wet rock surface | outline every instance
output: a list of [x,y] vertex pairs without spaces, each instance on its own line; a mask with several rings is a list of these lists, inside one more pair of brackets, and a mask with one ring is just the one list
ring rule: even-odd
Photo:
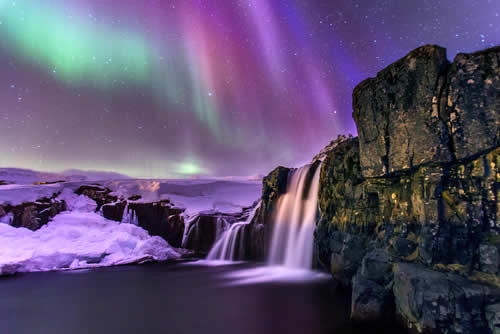
[[215,242],[228,227],[229,229],[229,225],[239,220],[239,216],[216,213],[201,213],[195,217],[188,223],[186,236],[182,244],[182,247],[193,251],[197,254],[203,255],[209,252]]
[[500,150],[498,141],[500,101],[499,86],[499,47],[468,55],[460,54],[452,64],[447,63],[445,49],[435,46],[426,46],[416,50],[378,74],[376,78],[366,80],[355,88],[353,95],[354,118],[358,128],[359,138],[349,138],[327,153],[321,172],[319,203],[321,215],[315,234],[317,265],[330,271],[333,277],[344,285],[352,288],[352,318],[370,320],[384,317],[383,311],[395,304],[396,313],[407,325],[421,332],[476,333],[489,333],[497,331],[498,315],[494,313],[498,306],[500,230],[498,195],[500,176]]
[[[500,90],[499,47],[471,54],[459,54],[451,64],[447,59],[445,48],[428,45],[417,49],[371,78],[359,84],[353,92],[353,115],[360,138],[342,136],[322,150],[313,160],[322,159],[319,196],[319,219],[315,233],[314,253],[316,266],[330,272],[335,280],[352,289],[351,317],[356,320],[369,321],[397,315],[406,325],[421,332],[476,333],[498,333],[498,288],[500,284],[500,209],[498,201],[500,186],[500,155],[499,140]],[[264,179],[263,208],[251,225],[259,226],[264,237],[272,222],[272,208],[286,189],[287,169],[280,166]]]
[[472,282],[457,275],[440,273],[423,267],[419,265],[401,263],[396,265],[394,271],[394,285],[393,289],[396,306],[396,312],[407,322],[410,327],[414,327],[420,332],[424,331],[431,332],[474,333],[488,333],[497,330],[490,325],[498,320],[485,321],[485,317],[490,317],[500,299],[500,289]]
[[260,205],[255,214],[253,221],[245,227],[245,235],[249,237],[246,242],[246,258],[250,260],[264,260],[267,253],[267,249],[270,241],[270,236],[272,232],[272,225],[273,215],[280,196],[286,193],[289,176],[292,169],[279,166],[263,178],[263,185]]
[[378,73],[376,78],[367,79],[356,87],[353,93],[353,116],[357,126],[360,142],[362,174],[367,177],[380,176],[407,169],[430,162],[447,162],[451,160],[447,131],[439,116],[439,102],[446,83],[446,77],[448,62],[446,55],[446,50],[438,46],[428,45],[415,50],[410,53],[405,57]]

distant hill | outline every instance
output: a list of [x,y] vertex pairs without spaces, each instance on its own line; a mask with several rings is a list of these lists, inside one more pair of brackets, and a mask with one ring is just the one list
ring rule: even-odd
[[60,181],[95,181],[100,180],[123,179],[128,179],[129,177],[120,173],[97,171],[86,171],[74,169],[68,170],[58,173],[36,171],[28,169],[16,168],[0,168],[0,184],[30,184],[44,182],[50,183]]
[[70,169],[62,172],[61,174],[74,179],[80,177],[85,177],[81,180],[95,181],[100,180],[111,180],[126,179],[130,179],[130,177],[126,175],[114,172],[100,171],[86,170]]

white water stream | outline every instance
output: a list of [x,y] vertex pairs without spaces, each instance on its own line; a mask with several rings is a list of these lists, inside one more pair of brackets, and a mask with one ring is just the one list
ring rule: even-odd
[[270,252],[268,262],[271,265],[279,265],[292,268],[312,269],[313,245],[313,237],[315,226],[318,204],[319,181],[321,166],[318,166],[307,190],[306,185],[311,165],[307,165],[294,172],[289,182],[287,193],[281,197],[278,203],[271,242]]
[[207,256],[207,260],[232,261],[244,259],[245,251],[245,226],[251,222],[260,204],[258,204],[252,210],[246,221],[242,222],[233,223],[228,230],[226,230],[214,245]]

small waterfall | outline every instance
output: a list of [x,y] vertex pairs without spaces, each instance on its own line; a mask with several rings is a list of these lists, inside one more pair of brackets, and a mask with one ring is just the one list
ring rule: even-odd
[[207,256],[207,260],[217,260],[234,261],[240,259],[244,259],[245,251],[245,225],[250,224],[260,204],[259,202],[252,210],[246,221],[242,222],[233,223],[228,230],[224,231],[221,237],[216,242]]
[[269,257],[268,261],[270,265],[281,265],[288,267],[307,269],[312,269],[313,243],[313,237],[315,226],[318,204],[318,196],[321,165],[317,167],[309,187],[307,187],[308,177],[310,171],[311,165],[306,165],[293,173],[289,182],[287,193],[282,196],[278,202],[272,237]]
[[129,209],[128,205],[128,201],[124,210],[122,218],[121,223],[125,224],[126,223],[136,225],[138,225],[138,219],[134,209]]

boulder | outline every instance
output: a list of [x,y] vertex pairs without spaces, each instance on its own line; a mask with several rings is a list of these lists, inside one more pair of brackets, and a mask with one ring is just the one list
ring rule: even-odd
[[391,289],[365,277],[362,275],[356,275],[353,280],[352,285],[351,314],[351,319],[359,321],[376,321],[393,315],[392,310],[392,301],[393,297]]
[[396,256],[401,257],[407,257],[412,254],[415,250],[417,246],[417,244],[413,241],[406,238],[400,237],[395,237],[392,243],[392,249]]
[[359,274],[360,275],[381,285],[387,285],[391,282],[393,278],[393,274],[392,270],[395,259],[385,250],[381,249],[375,249],[366,254],[362,261],[361,268]]
[[485,311],[487,321],[492,334],[500,334],[500,303],[495,303],[497,304],[493,304],[486,306]]
[[494,245],[482,244],[479,249],[480,259],[479,257],[480,267],[481,271],[488,273],[495,274],[499,271],[500,260],[500,256],[498,248]]
[[347,233],[339,232],[333,232],[330,244],[331,257],[330,262],[330,271],[333,277],[345,286],[351,285],[351,281],[357,271],[366,252],[365,246],[362,238]]
[[351,315],[352,319],[360,321],[373,321],[383,319],[390,319],[393,315],[393,295],[391,285],[393,274],[392,270],[394,259],[386,250],[380,249],[374,249],[366,254],[362,261],[361,266],[352,282]]
[[[500,292],[497,288],[475,283],[457,275],[437,272],[418,265],[399,263],[395,265],[393,290],[397,314],[402,317],[410,328],[414,327],[420,332],[440,333],[444,332],[451,333],[490,333],[490,325],[486,320],[487,316],[495,323],[495,317],[490,314],[494,310],[493,305],[499,302]],[[489,311],[487,315],[486,311],[487,307]]]

